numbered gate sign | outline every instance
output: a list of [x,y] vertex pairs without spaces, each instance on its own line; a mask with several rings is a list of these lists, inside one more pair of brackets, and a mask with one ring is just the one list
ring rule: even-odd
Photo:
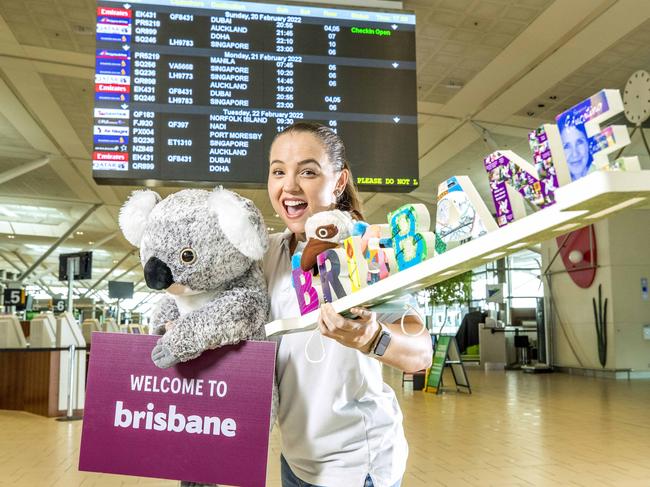
[[275,356],[275,343],[251,341],[207,351],[194,360],[166,369],[156,368],[150,357],[158,336],[94,332],[92,338],[92,351],[90,359],[79,466],[79,470],[209,483],[264,487],[266,477],[271,403]]
[[66,301],[63,299],[55,299],[52,304],[53,310],[54,312],[61,313],[65,311],[66,309]]
[[26,295],[24,289],[14,288],[8,288],[4,290],[4,306],[18,306],[25,305],[26,301]]

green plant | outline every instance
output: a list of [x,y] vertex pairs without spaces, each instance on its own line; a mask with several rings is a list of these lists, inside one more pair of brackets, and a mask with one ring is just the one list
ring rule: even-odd
[[457,304],[465,304],[469,305],[471,298],[472,271],[468,271],[434,285],[426,289],[429,296],[429,301],[432,306],[443,306],[447,307]]

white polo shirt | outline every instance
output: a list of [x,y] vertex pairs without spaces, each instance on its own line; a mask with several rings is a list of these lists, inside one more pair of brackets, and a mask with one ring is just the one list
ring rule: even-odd
[[[366,476],[370,474],[376,487],[388,487],[396,483],[404,474],[408,449],[402,426],[402,414],[394,393],[383,381],[380,362],[318,333],[302,332],[282,336],[278,352],[276,370],[279,387],[280,404],[278,418],[281,432],[282,452],[292,471],[303,481],[326,487],[363,487]],[[264,259],[263,265],[271,300],[271,320],[300,316],[298,302],[291,280],[290,231],[271,235],[269,249]],[[402,312],[379,314],[378,319],[388,323],[399,319]],[[308,353],[312,360],[325,356],[321,363],[310,363],[304,352],[309,341]]]

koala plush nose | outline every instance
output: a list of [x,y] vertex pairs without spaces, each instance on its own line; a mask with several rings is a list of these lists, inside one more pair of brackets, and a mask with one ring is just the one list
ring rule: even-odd
[[161,260],[155,257],[151,257],[144,266],[144,275],[147,286],[152,289],[159,290],[166,289],[174,283],[172,272],[168,266]]

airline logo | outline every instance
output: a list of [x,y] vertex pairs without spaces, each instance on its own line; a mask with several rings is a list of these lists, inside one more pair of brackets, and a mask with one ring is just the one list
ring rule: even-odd
[[110,66],[103,66],[98,63],[96,67],[96,74],[101,74],[117,76],[130,76],[130,67]]
[[96,12],[98,17],[103,16],[115,17],[122,18],[132,18],[132,11],[127,9],[120,8],[98,7]]
[[117,18],[104,16],[101,16],[97,17],[97,23],[100,24],[126,25],[131,25],[131,20],[127,18]]
[[92,138],[95,145],[102,144],[128,144],[129,137],[125,136],[101,135],[96,135]]
[[112,84],[128,85],[130,82],[130,77],[126,76],[105,75],[95,74],[95,83]]
[[120,150],[120,145],[103,145],[99,144],[101,145],[95,145],[94,148],[95,151],[101,151],[116,152]]
[[96,33],[96,41],[111,42],[130,43],[131,36],[127,35],[116,34],[100,33]]
[[128,171],[128,162],[122,161],[111,161],[97,160],[93,160],[93,165],[92,167],[94,171]]
[[94,120],[94,124],[99,125],[100,125],[123,126],[128,125],[129,120],[125,119],[115,119],[99,118],[95,118]]
[[125,136],[129,136],[129,127],[106,126],[100,125],[95,125],[93,133],[95,135],[104,135]]
[[122,69],[129,70],[130,66],[130,61],[126,60],[108,59],[96,59],[96,67],[101,69],[118,71]]
[[128,35],[130,36],[132,32],[131,29],[131,25],[123,25],[107,24],[103,24],[99,23],[96,27],[96,32],[99,33],[113,34]]
[[128,153],[124,152],[99,152],[95,151],[93,154],[93,160],[102,161],[113,161],[128,162]]
[[130,60],[130,56],[128,52],[123,50],[116,50],[96,49],[96,58],[101,59],[115,59]]
[[130,85],[126,84],[127,85],[121,84],[111,84],[95,83],[95,92],[99,92],[103,93],[107,92],[116,93],[124,93],[122,94],[130,93]]
[[98,101],[121,102],[130,102],[130,95],[127,93],[120,93],[100,92],[95,93],[95,100]]

